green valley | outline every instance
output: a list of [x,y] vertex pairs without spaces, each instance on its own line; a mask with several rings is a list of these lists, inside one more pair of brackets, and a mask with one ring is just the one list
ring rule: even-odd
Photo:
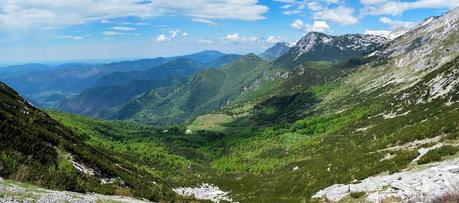
[[[170,57],[165,62],[153,67],[142,66],[142,70],[110,71],[87,89],[62,101],[57,109],[35,107],[4,83],[0,83],[0,177],[0,200],[38,200],[47,195],[71,202],[265,202],[452,202],[457,199],[459,180],[459,26],[459,7],[440,16],[429,18],[393,39],[369,34],[350,34],[335,36],[311,31],[291,47],[286,43],[278,43],[260,56],[254,54],[236,55],[210,51],[184,57]],[[180,31],[176,31],[155,40],[173,40]],[[237,35],[226,36],[247,42],[252,39]]]

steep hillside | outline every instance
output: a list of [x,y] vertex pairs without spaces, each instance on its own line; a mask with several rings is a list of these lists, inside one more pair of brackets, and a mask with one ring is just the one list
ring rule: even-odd
[[54,120],[45,113],[30,105],[13,90],[8,87],[3,83],[0,84],[0,177],[32,183],[53,189],[83,192],[96,192],[106,194],[115,194],[130,195],[153,200],[174,199],[174,194],[170,188],[162,186],[164,182],[163,178],[142,168],[136,166],[135,162],[117,158],[109,151],[87,144],[88,136],[87,131],[76,133]]

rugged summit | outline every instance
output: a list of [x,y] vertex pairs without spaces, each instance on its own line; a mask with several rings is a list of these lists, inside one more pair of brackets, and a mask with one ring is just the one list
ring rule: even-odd
[[287,53],[277,59],[276,63],[285,66],[293,66],[301,64],[307,61],[326,61],[337,62],[360,56],[365,53],[369,52],[378,48],[386,43],[388,39],[380,36],[360,34],[350,34],[338,36],[333,36],[317,32],[310,32],[300,40],[299,40],[295,46],[290,49]]

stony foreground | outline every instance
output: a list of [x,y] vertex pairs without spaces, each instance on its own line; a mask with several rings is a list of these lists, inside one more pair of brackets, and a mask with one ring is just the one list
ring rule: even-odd
[[111,196],[96,194],[84,194],[65,191],[55,191],[44,189],[29,185],[10,181],[6,180],[0,179],[0,203],[21,202],[55,203],[67,202],[70,203],[97,203],[108,202],[115,203],[113,202],[126,203],[144,203],[145,201],[138,200],[130,198],[117,196]]
[[459,192],[459,158],[455,159],[427,165],[412,170],[391,174],[393,175],[384,175],[367,178],[358,183],[343,185],[345,184],[337,184],[320,191],[314,195],[314,197],[326,201],[344,201],[354,194],[362,194],[361,199],[370,202],[381,202],[389,200],[393,201],[410,202],[428,202],[446,195]]

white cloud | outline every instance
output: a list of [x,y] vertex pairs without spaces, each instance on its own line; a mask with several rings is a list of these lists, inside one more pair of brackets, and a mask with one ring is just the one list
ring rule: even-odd
[[240,37],[239,33],[234,33],[232,34],[228,34],[225,38],[226,40],[235,41],[239,40],[240,38]]
[[155,41],[158,42],[164,42],[169,40],[168,36],[167,38],[166,35],[162,34],[161,34],[155,38]]
[[297,9],[293,10],[283,11],[282,13],[286,15],[288,15],[299,14],[303,11],[299,9]]
[[206,24],[213,26],[219,25],[213,21],[209,20],[210,19],[196,18],[192,18],[193,23],[194,22]]
[[269,36],[266,40],[267,42],[272,44],[277,43],[282,41],[282,38],[278,36]]
[[360,0],[360,2],[364,5],[379,4],[386,2],[388,0]]
[[238,33],[231,33],[233,34],[229,34],[225,37],[224,38],[225,40],[233,42],[254,42],[258,41],[258,39],[257,37],[249,36],[242,36]]
[[323,10],[323,6],[320,3],[316,2],[308,2],[306,5],[309,10],[314,11],[318,11]]
[[121,33],[113,31],[105,31],[101,33],[106,36],[110,36],[123,35],[123,33]]
[[[68,35],[57,35],[59,36],[54,36],[54,38],[59,39],[70,39],[77,40],[81,40],[85,38],[84,36],[80,36]],[[85,35],[86,37],[90,37],[92,35],[87,35],[89,34]]]
[[324,32],[329,29],[330,29],[329,25],[324,21],[314,21],[313,25],[312,25],[307,28],[309,31],[313,31]]
[[131,31],[136,30],[137,30],[137,28],[129,27],[125,27],[117,26],[115,27],[110,28],[114,30]]
[[293,3],[297,1],[298,0],[273,0],[277,2],[288,3]]
[[390,25],[393,29],[401,27],[410,28],[415,26],[416,24],[417,23],[407,21],[403,21],[393,20],[387,17],[382,17],[378,19],[383,23],[389,25]]
[[304,22],[298,19],[294,20],[290,25],[291,27],[297,30],[299,30],[304,29],[305,25]]
[[157,38],[152,38],[157,42],[162,42],[171,40],[175,39],[179,37],[187,37],[189,34],[186,32],[181,31],[183,30],[177,29],[175,30],[170,30],[168,35],[164,34],[161,34],[156,37]]
[[214,41],[213,40],[203,39],[199,39],[198,42],[206,44],[214,44]]
[[330,29],[329,25],[324,21],[313,21],[315,22],[311,25],[312,24],[306,24],[302,21],[298,19],[297,19],[293,21],[290,26],[295,29],[304,32],[309,32],[314,31],[321,32],[325,32]]
[[0,29],[17,29],[40,28],[55,28],[91,22],[104,22],[108,23],[110,19],[122,17],[137,17],[142,19],[166,15],[179,15],[188,16],[194,18],[209,19],[259,20],[266,18],[262,15],[268,11],[268,7],[258,3],[258,0],[221,0],[217,1],[211,0],[191,0],[185,3],[181,0],[158,0],[139,3],[139,0],[34,0],[0,0]]
[[358,19],[357,18],[353,16],[354,10],[355,9],[347,7],[341,6],[340,6],[336,8],[319,11],[314,14],[314,19],[327,20],[339,23],[343,25],[350,25],[358,23]]
[[[400,1],[388,0],[378,4],[365,6],[362,10],[362,14],[367,15],[400,15],[407,10],[418,9],[425,9],[429,8],[434,9],[450,9],[459,6],[459,0],[420,0],[407,2],[405,1]],[[371,2],[371,0],[366,0]]]

